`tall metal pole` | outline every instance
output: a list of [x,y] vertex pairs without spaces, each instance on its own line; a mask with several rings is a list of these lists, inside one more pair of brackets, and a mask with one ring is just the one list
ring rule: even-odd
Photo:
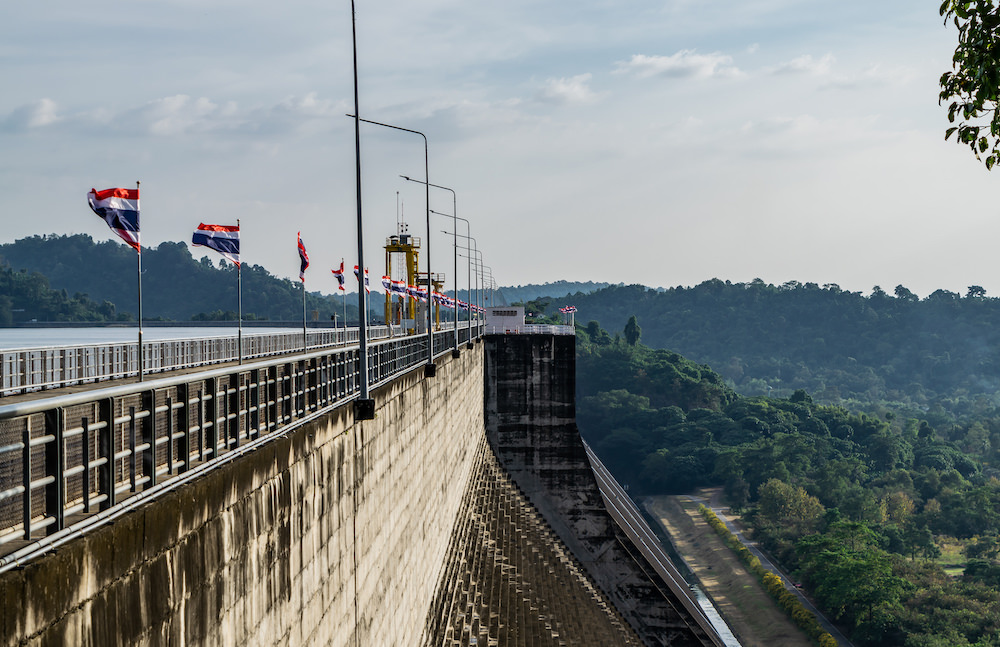
[[[142,272],[141,265],[141,241],[137,247],[137,279],[138,313],[138,356],[139,378],[140,382],[144,380],[143,333],[142,323],[143,319],[142,310],[142,300],[141,277]],[[137,191],[137,202],[139,199],[140,181],[136,181]]]
[[[356,189],[358,268],[365,268],[364,257],[362,205],[362,175],[361,164],[359,102],[357,42],[356,32],[355,2],[351,0],[352,21],[353,64],[356,161]],[[366,304],[366,292],[359,287],[358,303],[359,307],[359,317],[360,389],[359,400],[355,402],[355,418],[363,420],[375,419],[374,402],[370,397],[369,390],[367,339]],[[346,304],[345,306],[345,327],[346,325]]]
[[430,189],[429,175],[428,141],[426,135],[422,132],[389,124],[358,118],[359,111],[356,104],[355,114],[346,116],[353,117],[358,121],[420,135],[424,139],[425,159],[425,199],[427,242],[426,254],[427,272],[427,295],[428,299],[427,312],[428,359],[424,371],[425,377],[433,377],[436,373],[436,367],[434,363],[432,315],[433,291],[431,269],[429,187]]
[[[446,190],[452,193],[453,199],[453,213],[450,217],[454,220],[454,231],[457,232],[457,196],[455,191],[449,187],[428,183],[427,186]],[[453,236],[454,286],[455,299],[458,298],[457,255],[457,233]],[[458,348],[458,311],[456,306],[455,312],[454,331],[454,340],[453,357],[458,357],[460,352]],[[406,176],[399,176],[406,180],[421,183],[417,180],[414,180]],[[449,215],[431,211],[434,213],[448,217]]]
[[302,293],[303,315],[303,348],[305,351],[308,347],[307,341],[306,318],[306,298],[305,279],[303,278],[301,282],[302,284]]
[[[471,303],[472,295],[472,277],[471,256],[465,256],[467,260],[467,302],[470,307],[467,308],[467,322],[469,335],[467,345],[468,348],[472,348],[471,320],[472,312]],[[466,224],[467,234],[462,237],[468,240],[474,240],[471,236],[471,229],[470,222],[464,218],[453,216],[457,220],[461,220]],[[457,236],[461,236],[455,233],[456,241],[456,264],[458,255]],[[432,213],[436,213],[443,216],[450,217],[449,215],[438,212],[432,210]],[[458,297],[458,289],[456,283],[456,300]],[[461,249],[469,249],[467,246]]]
[[[478,251],[478,247],[476,239],[470,236],[464,236],[462,237],[472,241],[473,246],[472,251],[476,258],[477,265],[476,269],[477,275],[477,307],[482,300],[482,254]],[[471,261],[473,257],[471,256],[466,257]],[[470,302],[470,312],[471,314],[472,306]],[[477,311],[477,321],[479,319]],[[465,249],[470,250],[467,246]]]

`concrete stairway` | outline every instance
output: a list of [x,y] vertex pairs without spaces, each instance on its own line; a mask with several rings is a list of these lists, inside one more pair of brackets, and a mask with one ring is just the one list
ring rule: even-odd
[[446,563],[428,619],[423,645],[438,647],[495,646],[525,647],[594,645],[604,647],[642,644],[634,633],[499,464],[487,442],[482,441],[453,535]]

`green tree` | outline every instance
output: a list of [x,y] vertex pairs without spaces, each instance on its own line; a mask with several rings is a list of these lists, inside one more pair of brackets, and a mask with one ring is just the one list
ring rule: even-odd
[[992,169],[1000,157],[1000,114],[997,110],[1000,93],[1000,15],[993,0],[945,0],[939,9],[946,22],[952,21],[958,30],[958,42],[953,58],[953,69],[941,76],[939,102],[950,102],[948,109],[948,122],[958,124],[946,129],[946,139],[957,133],[956,142],[970,147],[976,158],[984,161],[987,169]]
[[631,315],[626,324],[624,330],[626,341],[630,346],[636,346],[641,336],[641,329],[638,323],[635,314]]

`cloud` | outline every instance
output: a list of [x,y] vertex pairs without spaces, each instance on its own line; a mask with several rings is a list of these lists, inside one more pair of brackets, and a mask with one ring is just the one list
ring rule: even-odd
[[589,86],[589,82],[592,76],[589,72],[568,78],[553,78],[546,81],[544,86],[536,96],[540,101],[557,104],[566,104],[589,103],[595,101],[598,97],[597,93],[593,92]]
[[45,127],[58,122],[60,118],[57,113],[57,104],[46,97],[31,103],[17,107],[4,119],[0,123],[4,130],[16,132]]
[[768,69],[767,72],[774,75],[797,74],[817,75],[817,76],[829,74],[835,59],[832,54],[828,53],[819,59],[815,59],[810,55],[803,55],[790,60]]
[[675,78],[689,78],[732,77],[740,74],[739,69],[732,65],[732,57],[720,53],[700,54],[693,50],[682,50],[670,56],[650,56],[639,54],[633,55],[629,61],[615,63],[618,67],[614,72],[632,74],[639,78],[648,78],[656,76]]
[[330,128],[333,121],[345,113],[345,102],[319,98],[314,91],[301,96],[290,96],[273,104],[243,108],[234,101],[217,102],[209,97],[197,97],[181,94],[158,98],[139,105],[115,109],[82,110],[61,114],[53,100],[43,99],[16,108],[5,117],[0,117],[0,129],[10,132],[23,132],[57,126],[61,132],[74,131],[79,133],[110,132],[161,137],[237,133],[308,133]]

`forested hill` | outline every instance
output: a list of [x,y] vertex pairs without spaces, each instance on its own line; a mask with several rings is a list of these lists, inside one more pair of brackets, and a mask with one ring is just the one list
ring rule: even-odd
[[[878,288],[869,295],[841,290],[837,286],[792,282],[777,286],[758,281],[734,284],[715,279],[690,288],[680,287],[659,291],[637,286],[611,286],[590,294],[573,296],[578,324],[594,320],[609,331],[620,331],[633,313],[641,326],[642,342],[652,347],[670,349],[698,363],[710,365],[740,392],[749,395],[788,395],[798,388],[806,389],[818,402],[841,403],[855,399],[865,404],[887,401],[930,410],[931,416],[939,404],[950,410],[999,404],[994,400],[1000,387],[1000,299],[987,297],[982,289],[974,286],[964,295],[940,290],[921,300],[901,285],[890,294]],[[553,302],[545,313],[557,313]]]
[[567,295],[579,293],[583,294],[590,293],[610,285],[606,282],[577,282],[561,280],[555,282],[501,287],[499,291],[507,303],[522,302],[536,299],[540,297],[560,297]]
[[[0,246],[0,266],[15,271],[38,272],[45,276],[53,289],[91,299],[99,303],[110,302],[119,316],[126,313],[137,315],[136,254],[132,249],[116,241],[94,242],[89,235],[50,235],[30,237]],[[196,316],[235,319],[238,308],[236,268],[220,258],[218,267],[207,259],[195,260],[185,243],[165,242],[154,248],[144,248],[142,252],[143,282],[143,315],[145,319],[189,320]],[[245,318],[276,320],[301,320],[303,314],[300,283],[275,277],[262,267],[244,263],[242,270],[243,311]],[[340,298],[307,293],[307,310],[318,312],[319,320],[329,320],[333,313],[343,316],[343,302]],[[13,312],[13,322],[33,319],[45,320],[49,315],[33,311],[30,303],[23,312]],[[357,320],[357,302],[353,306],[348,302],[348,319]]]

